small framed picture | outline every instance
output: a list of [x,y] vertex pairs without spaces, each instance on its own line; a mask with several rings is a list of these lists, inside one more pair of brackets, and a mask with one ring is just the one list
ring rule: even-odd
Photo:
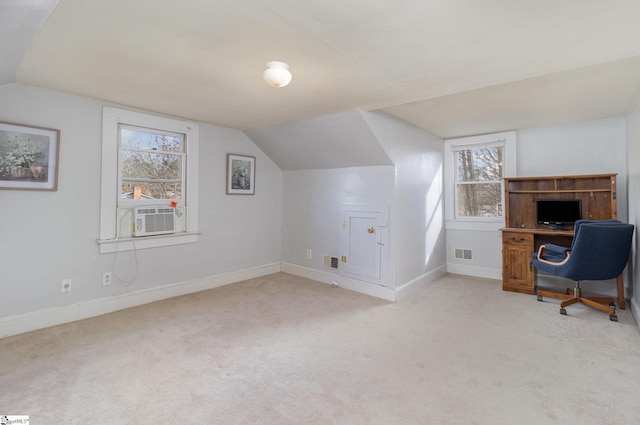
[[235,154],[227,154],[227,168],[226,189],[226,193],[230,195],[255,195],[255,178],[256,158],[252,156],[247,156]]
[[0,122],[0,189],[57,191],[57,187],[59,144],[60,132],[59,130],[13,123]]

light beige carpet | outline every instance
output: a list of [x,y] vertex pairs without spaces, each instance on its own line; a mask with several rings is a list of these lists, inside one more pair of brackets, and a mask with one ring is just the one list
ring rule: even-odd
[[281,273],[40,331],[0,340],[0,414],[29,415],[32,424],[368,424],[582,424],[631,424],[640,421],[640,336],[630,311],[618,311],[619,323],[610,322],[608,315],[582,307],[568,308],[568,316],[560,316],[555,300],[540,303],[532,296],[503,292],[499,281],[448,275],[403,302],[395,304]]

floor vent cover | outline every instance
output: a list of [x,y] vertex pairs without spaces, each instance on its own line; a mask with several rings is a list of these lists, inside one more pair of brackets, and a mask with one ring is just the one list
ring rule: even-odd
[[338,269],[338,258],[325,255],[324,257],[323,255],[323,266],[328,268],[337,269]]
[[455,255],[455,259],[466,260],[471,260],[473,259],[472,250],[470,249],[464,249],[456,248],[455,250],[454,248]]

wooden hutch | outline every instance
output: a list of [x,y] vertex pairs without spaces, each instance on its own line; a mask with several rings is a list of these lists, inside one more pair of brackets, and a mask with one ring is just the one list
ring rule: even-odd
[[[502,229],[503,290],[531,294],[535,292],[534,270],[531,261],[531,256],[541,244],[550,243],[566,246],[570,246],[573,236],[573,225],[566,226],[561,230],[549,230],[547,226],[536,222],[536,199],[582,199],[582,219],[604,220],[617,218],[616,189],[616,174],[589,175],[505,178],[505,219],[506,227]],[[624,310],[624,292],[622,286],[622,275],[618,279],[618,291],[620,308]]]

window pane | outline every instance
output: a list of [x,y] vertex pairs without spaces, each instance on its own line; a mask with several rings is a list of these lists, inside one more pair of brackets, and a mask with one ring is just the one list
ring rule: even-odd
[[501,183],[474,183],[470,184],[457,184],[457,215],[460,217],[498,217],[502,216],[502,187]]
[[499,146],[493,147],[485,147],[462,150],[457,152],[457,182],[484,181],[492,181],[501,180],[503,176],[503,147]]
[[155,133],[151,131],[137,130],[122,128],[120,135],[121,139],[120,142],[122,148],[131,148],[155,150],[165,151],[184,152],[182,140],[183,140],[182,135],[171,135]]
[[177,180],[181,179],[182,171],[182,155],[161,154],[159,153],[121,150],[122,162],[122,174],[123,180],[133,178],[144,179]]
[[121,199],[182,199],[182,184],[179,182],[153,182],[153,183],[134,181],[123,180],[121,191]]

